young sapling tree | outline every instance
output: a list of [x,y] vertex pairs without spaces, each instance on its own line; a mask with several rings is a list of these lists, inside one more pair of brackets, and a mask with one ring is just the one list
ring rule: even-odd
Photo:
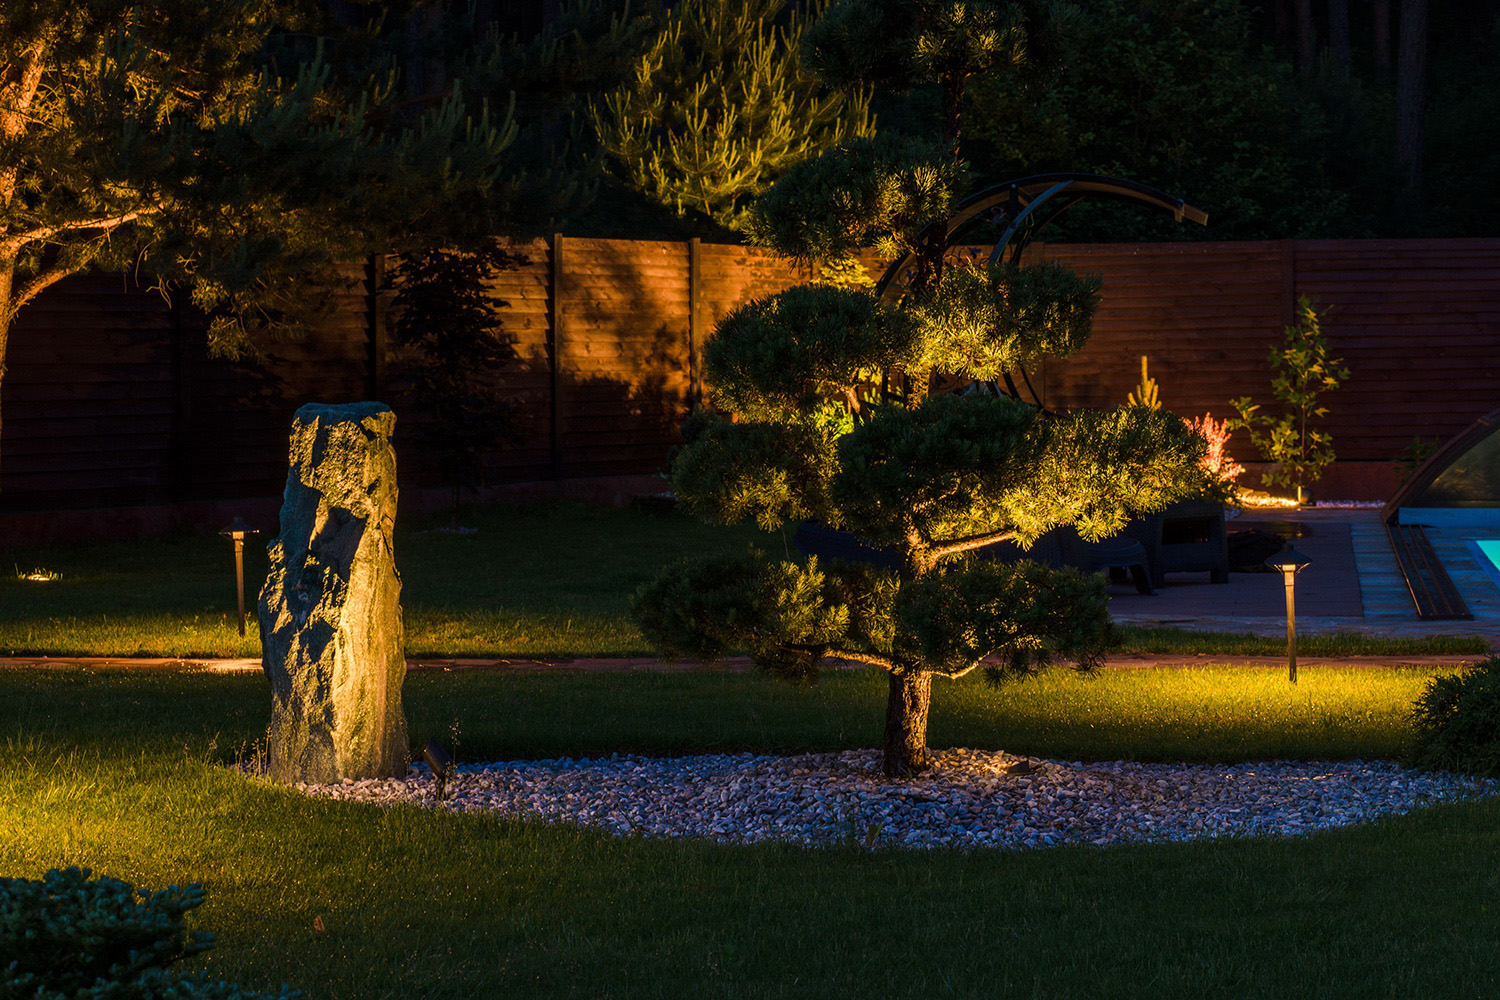
[[1281,348],[1270,351],[1269,360],[1273,370],[1272,393],[1283,408],[1279,415],[1260,413],[1260,405],[1245,396],[1231,402],[1240,416],[1230,421],[1230,430],[1244,428],[1250,432],[1251,442],[1267,460],[1278,467],[1262,476],[1265,483],[1293,488],[1300,503],[1334,457],[1331,435],[1314,424],[1329,411],[1318,403],[1321,393],[1338,388],[1351,374],[1340,359],[1332,358],[1315,305],[1306,297],[1298,298],[1296,323],[1286,328]]

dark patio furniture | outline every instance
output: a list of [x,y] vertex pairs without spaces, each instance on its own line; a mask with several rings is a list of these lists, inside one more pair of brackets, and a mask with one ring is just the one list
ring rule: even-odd
[[1165,573],[1208,571],[1212,583],[1227,583],[1229,570],[1227,541],[1223,507],[1218,504],[1198,502],[1178,502],[1157,513],[1138,516],[1128,523],[1122,534],[1141,543],[1145,549],[1153,586],[1159,588],[1165,585]]
[[1139,593],[1148,595],[1155,594],[1149,578],[1148,562],[1145,548],[1139,541],[1125,536],[1117,536],[1087,545],[1087,570],[1107,572],[1111,580],[1122,582],[1127,571]]

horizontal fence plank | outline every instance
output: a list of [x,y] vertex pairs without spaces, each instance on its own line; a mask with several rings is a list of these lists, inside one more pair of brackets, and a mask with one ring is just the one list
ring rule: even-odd
[[[1273,241],[1119,245],[1033,244],[1026,256],[1103,275],[1093,338],[1078,356],[1050,361],[1032,379],[1052,407],[1117,406],[1134,386],[1145,354],[1169,409],[1184,415],[1231,415],[1230,398],[1246,395],[1272,409],[1268,355],[1281,339],[1288,303],[1305,294],[1317,301],[1331,349],[1353,372],[1346,386],[1323,397],[1329,410],[1325,423],[1341,461],[1392,462],[1415,437],[1446,438],[1500,402],[1500,240]],[[410,387],[411,351],[394,346],[392,290],[369,288],[363,267],[354,266],[334,294],[335,312],[306,338],[269,345],[266,359],[233,365],[207,356],[202,321],[174,311],[160,293],[120,275],[77,275],[48,290],[15,322],[0,403],[0,510],[164,501],[184,497],[274,496],[281,489],[290,416],[299,404],[382,398],[398,411],[397,449],[403,487],[440,484],[428,436],[435,419]],[[526,263],[496,275],[488,287],[517,358],[495,381],[496,392],[517,401],[520,440],[484,456],[489,476],[504,483],[562,475],[604,475],[660,471],[688,410],[690,325],[706,340],[724,315],[747,303],[816,278],[816,268],[790,263],[759,247],[701,243],[693,276],[686,241],[564,238],[558,265],[548,240],[510,244]],[[386,310],[387,355],[375,365],[369,323],[375,300]],[[1243,430],[1231,437],[1230,450],[1241,461],[1256,461]],[[989,247],[954,248],[953,260],[986,261]],[[872,277],[884,274],[885,261],[861,257]],[[550,428],[556,346],[557,427]]]

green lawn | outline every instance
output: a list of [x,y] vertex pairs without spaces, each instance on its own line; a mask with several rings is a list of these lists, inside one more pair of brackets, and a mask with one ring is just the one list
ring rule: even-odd
[[[269,699],[262,678],[162,672],[0,670],[0,874],[36,876],[49,867],[76,863],[148,886],[202,880],[211,894],[199,917],[222,944],[194,968],[261,987],[287,982],[319,998],[669,998],[692,997],[1363,998],[1492,997],[1500,986],[1500,924],[1493,909],[1500,873],[1500,801],[1454,805],[1309,838],[1006,853],[742,847],[609,836],[563,827],[319,801],[227,771],[219,765],[263,733]],[[1425,675],[1405,670],[1309,669],[1295,689],[1269,669],[1107,671],[1090,679],[1062,671],[992,691],[970,681],[935,690],[931,740],[1068,758],[1183,757],[1202,760],[1395,755],[1406,741],[1406,709]],[[802,691],[746,674],[598,675],[431,673],[411,676],[406,693],[414,741],[456,733],[461,757],[873,746],[882,709],[880,678],[858,671]]]
[[[464,517],[479,533],[458,535],[422,531],[420,525],[398,529],[397,554],[403,577],[409,653],[414,656],[607,656],[651,653],[627,615],[631,595],[666,564],[687,555],[758,545],[772,553],[797,552],[780,533],[710,527],[682,517],[568,504],[492,509]],[[222,538],[181,536],[142,542],[0,550],[0,655],[256,657],[260,649],[252,612],[248,637],[236,635],[231,549]],[[1127,651],[1224,655],[1280,654],[1283,640],[1159,629],[1124,629]],[[1306,636],[1299,646],[1305,655],[1419,655],[1423,653],[1482,653],[1489,647],[1483,638],[1381,639],[1352,636]],[[253,596],[265,574],[265,550],[253,540],[247,546],[247,588]],[[56,579],[24,579],[38,569]]]

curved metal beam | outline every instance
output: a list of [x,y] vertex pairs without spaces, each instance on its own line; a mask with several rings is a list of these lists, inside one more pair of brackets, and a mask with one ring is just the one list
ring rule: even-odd
[[[1092,196],[1128,201],[1171,212],[1176,220],[1207,224],[1206,213],[1157,189],[1122,178],[1082,173],[1051,173],[1020,178],[989,187],[960,201],[946,222],[930,225],[917,236],[917,244],[942,240],[944,247],[952,246],[963,233],[984,222],[1004,223],[1006,227],[990,258],[997,261],[1020,232],[1021,238],[1012,251],[1013,261],[1042,226],[1085,197]],[[891,264],[876,286],[877,295],[884,297],[901,273],[912,264],[917,254],[909,253]],[[1036,223],[1021,232],[1022,223],[1029,221]],[[1047,203],[1045,211],[1032,212]]]

